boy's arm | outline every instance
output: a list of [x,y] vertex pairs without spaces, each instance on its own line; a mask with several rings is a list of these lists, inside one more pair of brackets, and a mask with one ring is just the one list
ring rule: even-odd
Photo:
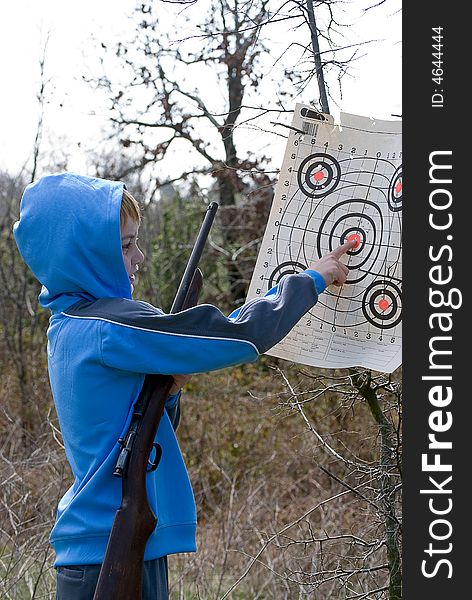
[[[318,296],[325,290],[326,284],[324,278],[317,272],[312,269],[308,269],[303,272],[311,276],[315,284],[315,288]],[[264,298],[267,298],[274,295],[278,293],[279,284],[277,284],[274,286],[265,293]],[[236,319],[240,312],[246,305],[246,304],[234,310],[229,316],[230,319]]]
[[[178,390],[173,394],[169,395],[165,407],[174,430],[176,430],[180,421],[181,412],[180,405],[182,388],[191,376],[189,375],[174,375],[174,387]],[[315,281],[315,287],[319,295],[326,287],[323,277],[318,273],[310,269],[309,273]],[[278,286],[276,285],[265,294],[265,297],[277,294]],[[236,318],[242,308],[242,306],[229,315],[229,318]]]
[[67,316],[78,319],[95,319],[101,321],[99,342],[102,361],[109,367],[143,373],[178,374],[204,372],[256,360],[259,354],[266,351],[281,340],[316,302],[318,297],[315,278],[309,272],[296,275],[288,275],[265,297],[251,300],[229,317],[224,316],[216,307],[209,305],[200,305],[175,314],[165,315],[149,304],[122,299],[103,299],[93,302],[82,301],[63,312]]

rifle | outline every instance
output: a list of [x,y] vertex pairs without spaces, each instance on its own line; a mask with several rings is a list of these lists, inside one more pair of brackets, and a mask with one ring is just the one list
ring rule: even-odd
[[[156,470],[163,450],[154,442],[159,423],[165,409],[165,403],[173,383],[172,376],[149,374],[145,377],[144,384],[134,408],[130,426],[125,436],[119,440],[121,449],[113,475],[122,478],[122,502],[115,515],[93,600],[142,600],[143,561],[146,544],[157,523],[157,519],[148,502],[146,490],[146,472]],[[217,202],[212,202],[208,207],[170,312],[176,313],[196,305],[203,281],[202,274],[197,266],[218,207]],[[156,456],[151,461],[150,456],[154,448]]]

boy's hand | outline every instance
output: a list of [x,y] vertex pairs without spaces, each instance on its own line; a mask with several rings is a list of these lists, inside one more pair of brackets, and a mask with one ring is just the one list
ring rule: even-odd
[[326,283],[326,286],[333,284],[337,286],[342,286],[345,282],[349,273],[349,269],[339,260],[346,252],[355,247],[357,242],[354,239],[346,242],[328,254],[324,256],[310,265],[309,269],[317,271],[324,279]]
[[170,390],[169,395],[173,395],[177,394],[180,389],[191,379],[192,375],[173,375],[174,383]]

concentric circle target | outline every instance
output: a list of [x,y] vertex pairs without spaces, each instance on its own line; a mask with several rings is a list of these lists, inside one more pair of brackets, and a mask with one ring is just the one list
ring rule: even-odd
[[346,253],[349,256],[355,256],[363,252],[366,243],[367,235],[366,231],[362,227],[356,226],[345,229],[341,235],[340,242],[341,245],[348,241],[353,241],[357,244],[353,248]]
[[268,285],[270,289],[275,285],[286,275],[292,274],[296,274],[302,272],[307,269],[307,266],[299,262],[293,261],[287,261],[278,265],[270,275]]
[[391,180],[389,185],[388,198],[388,206],[393,212],[397,212],[402,210],[402,166],[399,166],[395,172]]
[[394,327],[400,323],[402,310],[401,290],[398,286],[390,281],[384,280],[372,282],[365,290],[362,302],[362,307],[363,313],[368,322],[377,327],[383,329],[389,329]]
[[332,193],[339,183],[341,175],[341,169],[337,160],[333,157],[326,154],[318,153],[310,155],[303,160],[299,167],[297,176],[298,184],[303,193],[314,198],[320,198]]
[[357,246],[347,253],[349,257],[347,264],[350,273],[346,283],[356,283],[361,281],[370,274],[383,246],[379,242],[383,235],[383,217],[378,205],[372,202],[358,199],[340,202],[327,211],[320,224],[317,239],[317,251],[319,259],[349,239],[355,238],[359,242]]

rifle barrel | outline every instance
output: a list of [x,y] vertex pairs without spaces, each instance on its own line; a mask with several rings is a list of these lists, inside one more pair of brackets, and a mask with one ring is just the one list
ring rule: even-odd
[[207,209],[204,219],[185,270],[175,298],[169,313],[175,313],[180,312],[195,270],[200,260],[209,232],[219,206],[217,202],[211,202]]

